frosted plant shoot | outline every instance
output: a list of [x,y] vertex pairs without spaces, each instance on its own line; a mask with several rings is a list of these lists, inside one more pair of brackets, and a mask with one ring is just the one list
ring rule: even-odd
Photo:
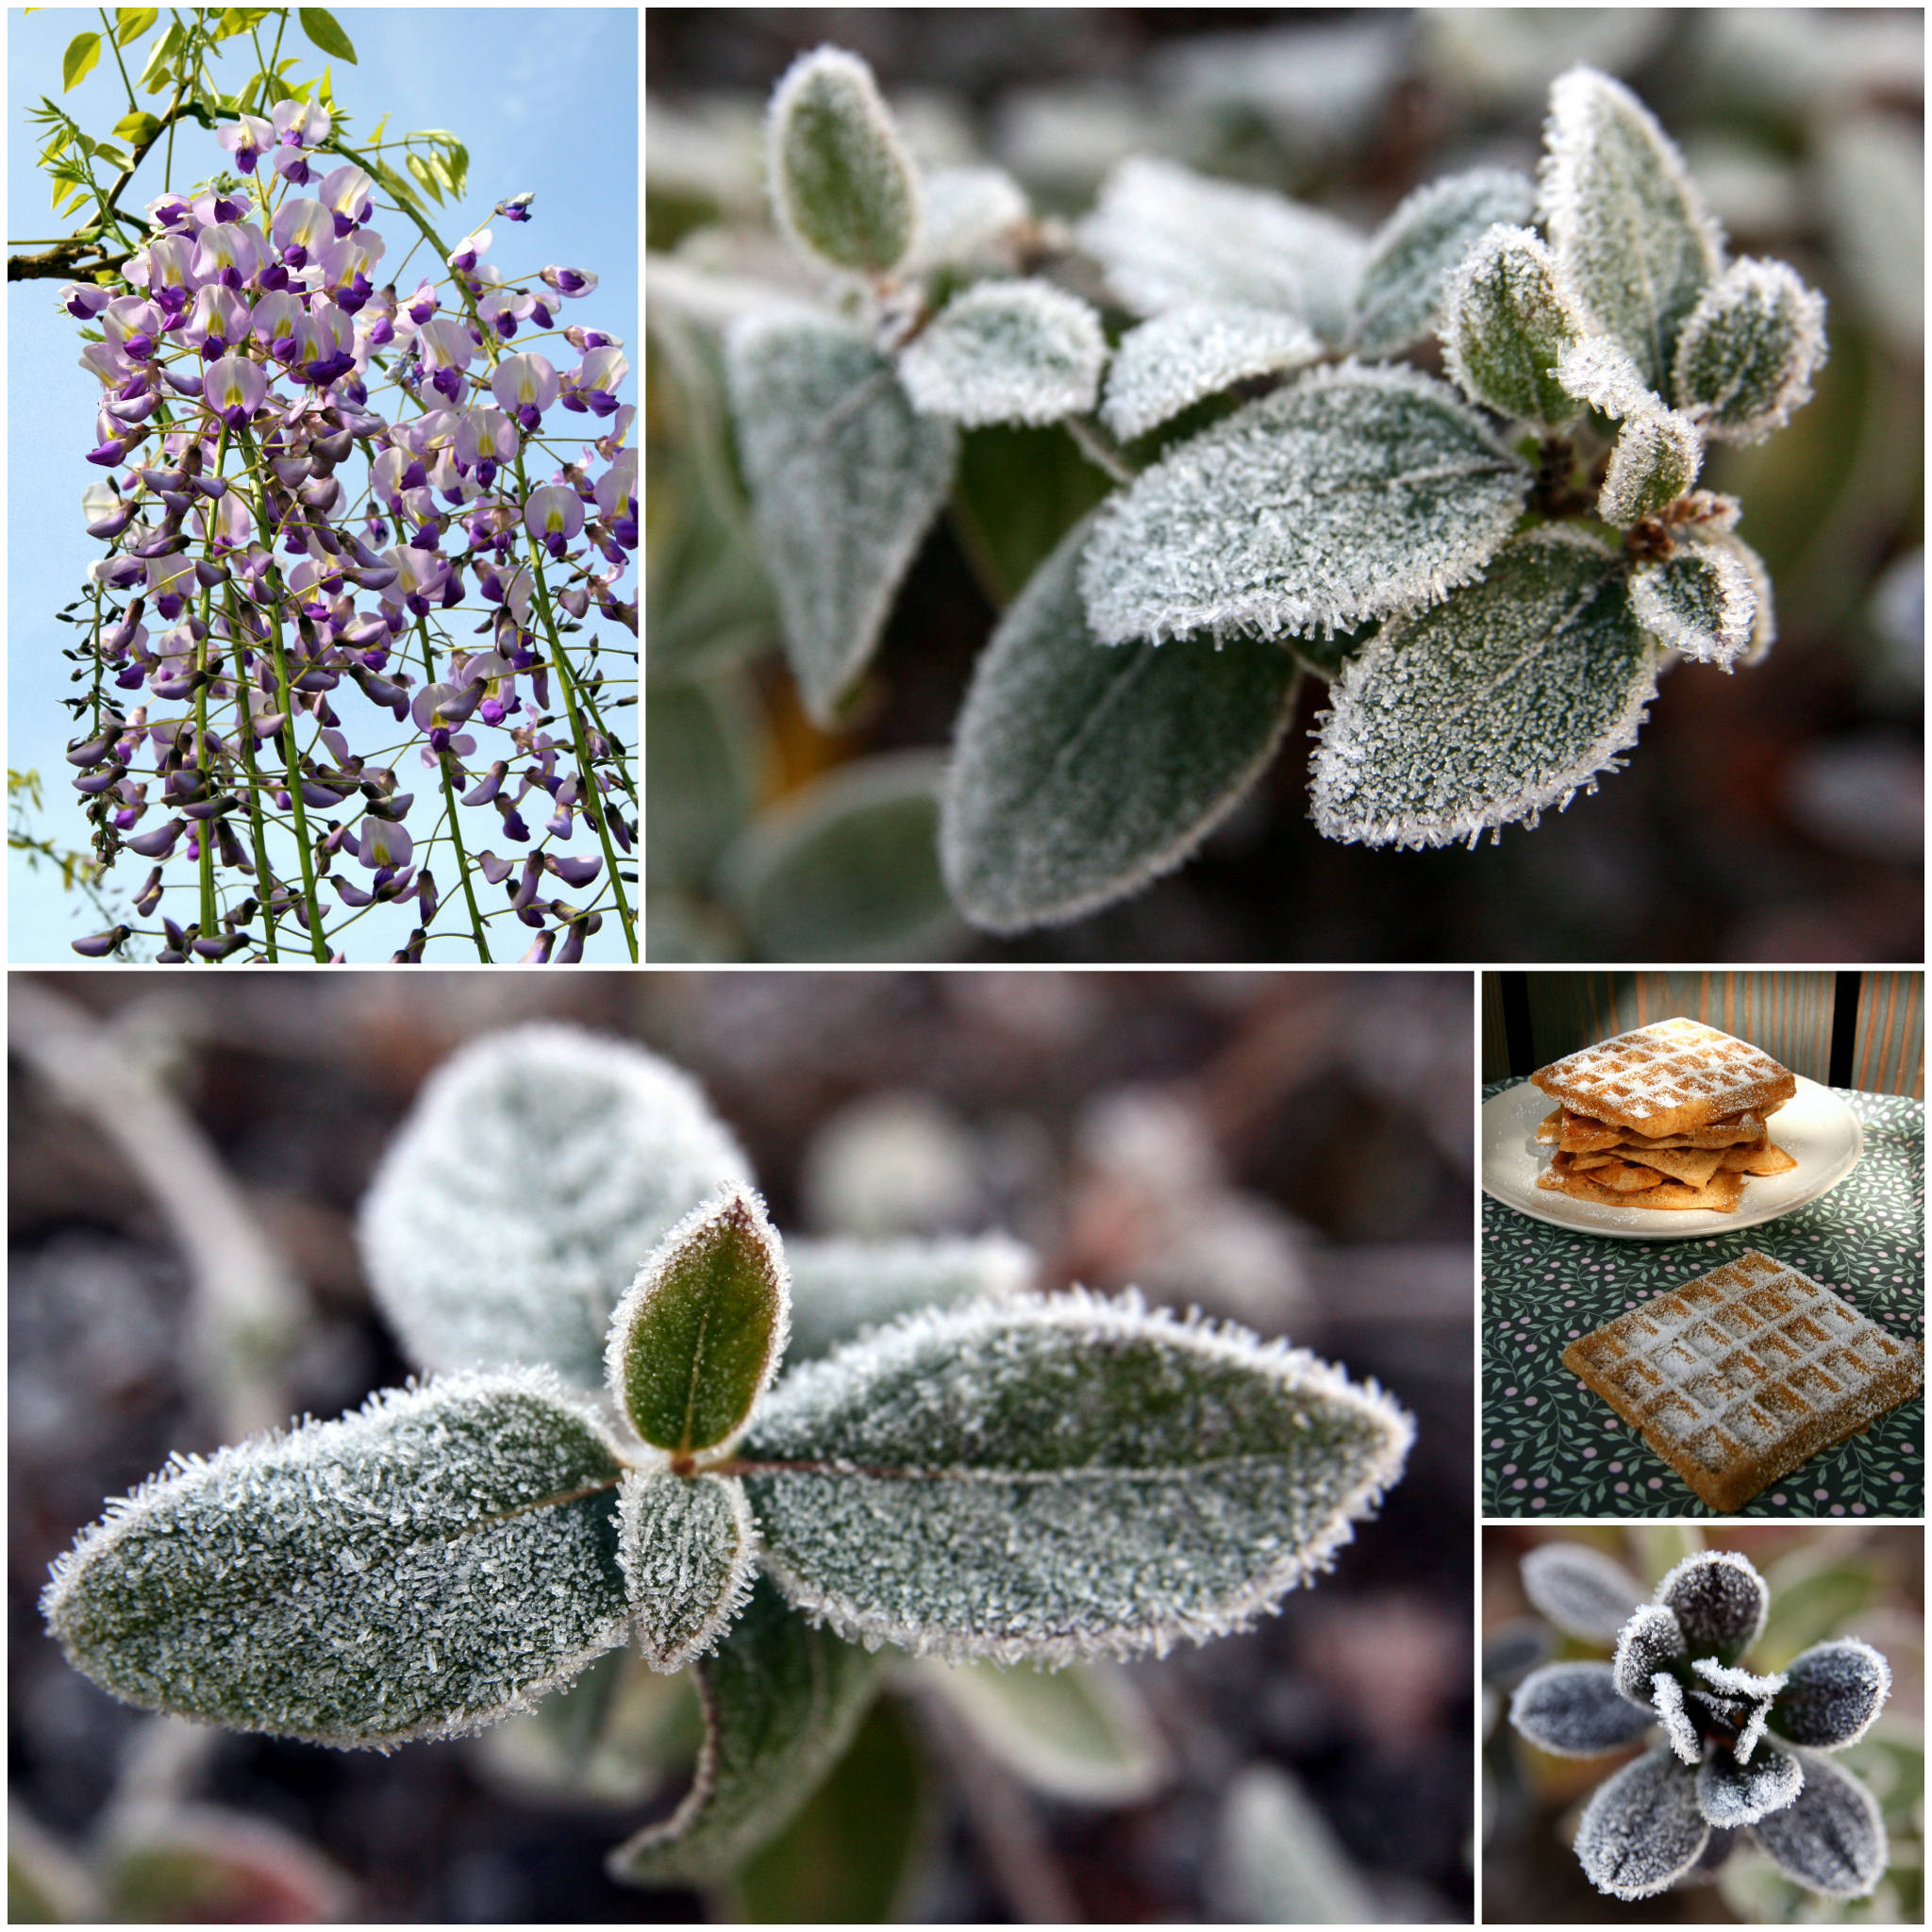
[[[1581,67],[1553,85],[1540,178],[1483,167],[1421,186],[1371,235],[1269,191],[1211,180],[1166,159],[1124,160],[1074,227],[1033,215],[1018,185],[993,168],[918,169],[862,61],[825,48],[798,60],[771,100],[766,174],[778,228],[815,275],[821,298],[764,306],[680,261],[659,264],[663,299],[702,327],[724,316],[724,366],[760,556],[804,706],[825,727],[845,718],[918,545],[961,482],[961,433],[986,425],[1062,425],[1091,464],[1090,508],[1042,531],[975,671],[958,721],[940,805],[940,860],[956,908],[982,928],[1009,933],[1087,915],[1179,864],[1266,768],[1291,722],[1305,674],[1327,683],[1310,788],[1313,822],[1332,840],[1413,849],[1499,837],[1620,770],[1672,659],[1725,672],[1760,661],[1774,637],[1770,575],[1739,532],[1742,505],[1698,485],[1707,446],[1764,439],[1804,403],[1825,355],[1823,300],[1782,262],[1736,258],[1665,131],[1625,86]],[[1436,340],[1447,379],[1407,359]]]
[[885,1645],[941,1657],[1048,1664],[1154,1653],[1244,1628],[1328,1568],[1404,1466],[1414,1425],[1387,1394],[1301,1350],[1121,1297],[1034,1291],[1032,1257],[1008,1241],[786,1243],[767,1217],[737,1145],[688,1078],[636,1047],[539,1026],[486,1039],[441,1069],[387,1157],[360,1224],[371,1280],[425,1378],[345,1416],[176,1462],[108,1511],[56,1566],[42,1608],[74,1665],[125,1701],[243,1730],[374,1750],[472,1732],[522,1709],[625,1643],[658,1671],[696,1670],[707,1730],[691,1795],[611,1854],[612,1873],[640,1884],[715,1883],[779,1833],[841,1756],[879,1686]]

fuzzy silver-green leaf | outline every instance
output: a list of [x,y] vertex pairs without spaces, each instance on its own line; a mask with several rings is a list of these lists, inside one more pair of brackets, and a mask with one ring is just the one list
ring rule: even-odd
[[1657,649],[1630,614],[1622,560],[1580,533],[1551,525],[1516,539],[1491,562],[1482,580],[1416,616],[1391,620],[1336,678],[1314,761],[1311,813],[1325,836],[1374,845],[1431,846],[1467,840],[1512,822],[1529,822],[1621,766],[1616,755],[1632,744],[1655,690]]
[[641,1656],[656,1670],[670,1673],[710,1649],[747,1600],[752,1587],[756,1539],[748,1500],[737,1479],[709,1474],[683,1476],[665,1471],[630,1470],[625,1473],[618,1494],[619,1555],[629,1594],[633,1632]]
[[743,319],[727,338],[726,378],[764,565],[777,596],[786,652],[807,708],[817,723],[830,724],[876,647],[896,590],[950,488],[958,439],[953,425],[916,413],[889,362],[857,328],[827,317],[795,310]]
[[1596,327],[1611,335],[1634,358],[1650,389],[1663,391],[1686,318],[1723,267],[1723,237],[1675,149],[1645,107],[1621,83],[1585,66],[1559,76],[1553,86],[1540,185],[1540,209],[1556,257],[1573,279]]
[[899,377],[917,410],[974,427],[998,423],[1041,425],[1093,408],[1108,351],[1098,314],[1080,298],[1040,280],[982,281],[954,298],[899,354]]
[[1720,441],[1754,443],[1779,428],[1810,397],[1812,379],[1825,359],[1824,300],[1783,262],[1745,258],[1735,262],[1703,295],[1687,319],[1675,350],[1673,371],[1673,400],[1696,420],[1706,435]]
[[1296,368],[1320,358],[1323,344],[1306,324],[1288,312],[1235,304],[1193,302],[1169,308],[1134,327],[1122,339],[1108,371],[1100,416],[1107,427],[1124,441],[1133,441],[1192,406],[1243,379]]
[[1265,634],[1349,627],[1363,620],[1434,601],[1478,574],[1510,532],[1530,481],[1528,470],[1495,440],[1481,419],[1446,386],[1407,368],[1345,366],[1313,373],[1175,446],[1099,509],[1081,566],[1080,581],[1092,634],[1108,644],[1248,628]]
[[1399,1476],[1413,1432],[1410,1419],[1380,1391],[1286,1345],[1082,1292],[910,1316],[787,1376],[760,1408],[740,1452],[772,1575],[791,1600],[848,1636],[948,1656],[1060,1662],[1083,1656],[1156,1652],[1243,1627],[1326,1567],[1383,1491]]
[[1447,282],[1474,242],[1494,224],[1526,224],[1535,207],[1535,189],[1527,177],[1509,170],[1480,168],[1428,183],[1406,197],[1372,241],[1356,296],[1356,314],[1349,345],[1357,353],[1372,356],[1393,355],[1436,329]]
[[1039,1261],[1031,1249],[1003,1235],[928,1240],[800,1239],[785,1244],[792,1289],[791,1337],[784,1359],[789,1366],[824,1355],[864,1330],[927,1307],[949,1307],[976,1299],[1011,1297],[1033,1286]]
[[459,1736],[523,1708],[624,1639],[627,1608],[614,1504],[620,1463],[604,1429],[544,1371],[454,1376],[375,1396],[361,1411],[175,1463],[108,1512],[56,1566],[42,1608],[73,1664],[118,1697],[150,1709],[330,1745],[389,1747],[410,1739]]
[[855,55],[823,46],[795,59],[774,92],[767,126],[767,181],[780,227],[808,258],[854,273],[883,274],[900,266],[917,243],[920,217],[919,180],[868,66]]
[[379,1304],[414,1363],[431,1369],[545,1362],[578,1389],[601,1391],[609,1315],[666,1231],[700,1202],[750,1174],[746,1158],[688,1074],[627,1041],[560,1026],[533,1024],[486,1036],[453,1056],[428,1079],[383,1159],[358,1218],[359,1246]]
[[1218,648],[1209,637],[1102,648],[1089,627],[1079,577],[1091,525],[1071,531],[1006,614],[977,664],[958,722],[941,808],[941,851],[949,891],[966,917],[990,930],[1009,931],[1067,921],[1127,894],[1178,864],[1234,804],[1271,758],[1291,717],[1299,667],[1278,643],[1238,635]]
[[1633,572],[1630,587],[1631,609],[1638,622],[1662,643],[1692,659],[1730,668],[1751,647],[1758,618],[1757,584],[1735,541],[1680,541],[1668,558],[1640,562]]
[[1614,1642],[1645,1594],[1642,1588],[1623,1565],[1589,1544],[1557,1541],[1541,1544],[1526,1553],[1520,1567],[1524,1594],[1535,1608],[1568,1634],[1601,1642]]
[[1444,301],[1443,353],[1447,371],[1470,398],[1547,434],[1567,425],[1580,413],[1578,404],[1555,375],[1559,356],[1582,336],[1583,319],[1547,246],[1528,228],[1499,225],[1485,231],[1452,275]]
[[874,1697],[884,1660],[810,1623],[789,1607],[768,1580],[759,1579],[741,1613],[713,1652],[695,1665],[707,1725],[692,1789],[670,1819],[645,1827],[609,1854],[608,1868],[618,1880],[652,1887],[717,1883],[782,1829],[841,1757]]

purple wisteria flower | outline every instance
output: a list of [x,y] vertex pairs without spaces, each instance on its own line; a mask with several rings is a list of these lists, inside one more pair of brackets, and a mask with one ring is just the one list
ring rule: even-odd
[[1831,1898],[1871,1894],[1888,1863],[1888,1840],[1875,1800],[1828,1757],[1865,1736],[1890,1694],[1890,1671],[1882,1654],[1856,1638],[1830,1641],[1808,1647],[1778,1673],[1754,1673],[1741,1660],[1763,1630],[1770,1596],[1756,1568],[1739,1552],[1710,1551],[1688,1557],[1667,1574],[1647,1604],[1634,1576],[1586,1546],[1553,1543],[1534,1550],[1522,1566],[1525,1592],[1538,1609],[1570,1635],[1616,1643],[1612,1662],[1554,1662],[1532,1673],[1516,1690],[1508,1715],[1518,1733],[1546,1752],[1593,1757],[1648,1740],[1658,1725],[1663,1739],[1598,1789],[1585,1808],[1574,1846],[1585,1872],[1599,1890],[1628,1901],[1651,1896],[1688,1877],[1715,1872],[1742,1837],[1755,1840],[1792,1882]]

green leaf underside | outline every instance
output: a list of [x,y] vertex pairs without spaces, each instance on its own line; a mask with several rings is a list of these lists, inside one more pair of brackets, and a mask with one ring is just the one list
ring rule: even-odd
[[58,1564],[42,1607],[74,1665],[126,1702],[239,1728],[335,1745],[378,1747],[475,1730],[520,1707],[623,1640],[625,1605],[614,1501],[620,1471],[612,1446],[552,1377],[535,1370],[507,1376],[456,1376],[376,1396],[359,1412],[177,1464],[116,1507]]
[[608,1863],[613,1877],[645,1885],[711,1884],[726,1878],[742,1860],[780,1832],[843,1753],[874,1696],[884,1660],[810,1624],[790,1607],[768,1580],[759,1579],[742,1613],[712,1654],[696,1665],[708,1727],[693,1788],[670,1819],[645,1828],[611,1853]]
[[1434,329],[1447,279],[1478,236],[1494,224],[1523,225],[1531,218],[1536,191],[1526,177],[1511,171],[1486,168],[1441,179],[1417,190],[1397,208],[1372,243],[1357,294],[1351,347],[1367,356],[1392,355]]
[[1615,754],[1632,744],[1655,688],[1656,649],[1630,613],[1621,561],[1590,540],[1553,527],[1518,538],[1494,558],[1482,580],[1414,617],[1391,621],[1334,683],[1313,769],[1312,809],[1317,826],[1330,838],[1419,847],[1465,840],[1558,805],[1616,765]]
[[1308,375],[1176,446],[1102,508],[1081,566],[1081,584],[1093,634],[1108,644],[1247,628],[1266,633],[1338,627],[1436,599],[1474,575],[1508,536],[1531,479],[1525,467],[1495,441],[1482,421],[1445,386],[1405,369],[1345,367]]
[[635,1636],[644,1659],[658,1671],[674,1671],[708,1648],[750,1593],[755,1533],[742,1486],[732,1478],[705,1474],[685,1477],[666,1472],[629,1471],[625,1474],[619,1496],[620,1557],[630,1594]]
[[1678,154],[1646,108],[1623,85],[1585,67],[1561,75],[1554,85],[1540,202],[1554,252],[1574,277],[1591,317],[1632,354],[1651,389],[1661,391],[1669,375],[1681,326],[1722,265],[1722,239]]
[[1347,331],[1365,249],[1360,238],[1337,218],[1264,190],[1207,178],[1171,161],[1138,157],[1123,162],[1103,185],[1095,208],[1079,227],[1080,243],[1103,264],[1109,286],[1130,310],[1146,317],[1188,302],[1227,303],[1285,311],[1302,319],[1327,340],[1340,341]]
[[1161,1783],[1166,1766],[1158,1738],[1132,1682],[1120,1667],[1103,1659],[1050,1672],[1032,1666],[1003,1667],[984,1660],[948,1665],[929,1660],[922,1667],[990,1750],[1036,1789],[1053,1796],[1093,1803],[1124,1804],[1146,1796]]
[[900,354],[899,375],[916,408],[974,427],[1005,423],[1040,425],[1092,408],[1108,350],[1097,313],[1078,298],[1041,281],[982,282],[955,298]]
[[70,91],[91,73],[99,60],[101,39],[98,33],[87,32],[76,36],[70,43],[64,54],[62,67],[63,92]]
[[1088,626],[1078,578],[1091,525],[1072,531],[1006,615],[978,663],[959,720],[941,810],[941,852],[950,891],[970,920],[1003,932],[1069,920],[1125,895],[1178,863],[1234,804],[1272,755],[1291,717],[1299,667],[1280,644],[1238,635],[1218,648],[1209,637],[1102,648]]
[[864,1330],[925,1307],[947,1307],[986,1296],[1010,1296],[1031,1286],[1038,1261],[1031,1249],[1002,1236],[929,1241],[801,1240],[787,1242],[786,1256],[792,1281],[791,1333],[784,1359],[789,1366],[822,1355]]
[[1554,374],[1560,354],[1581,335],[1581,321],[1565,293],[1549,249],[1528,229],[1500,225],[1487,232],[1456,274],[1449,291],[1443,338],[1445,366],[1466,393],[1508,417],[1548,431],[1567,425],[1579,414],[1577,403]]
[[609,1385],[642,1441],[680,1455],[710,1448],[739,1429],[764,1387],[782,1349],[789,1296],[782,1251],[756,1196],[742,1191],[697,1210],[672,1231],[647,1263],[613,1317],[608,1354]]
[[[766,1544],[768,1568],[787,1595],[845,1634],[949,1656],[1063,1662],[1081,1656],[1157,1651],[1242,1627],[1328,1564],[1357,1519],[1399,1474],[1413,1427],[1374,1384],[1359,1388],[1310,1356],[1145,1310],[1134,1296],[1116,1303],[1078,1293],[911,1317],[786,1377],[754,1420],[741,1464]],[[807,1469],[758,1469],[762,1462],[808,1462]]]
[[796,60],[775,90],[771,108],[768,163],[774,205],[782,224],[803,248],[834,267],[869,275],[889,272],[904,260],[916,242],[919,216],[917,177],[866,64],[832,48],[822,48]]
[[487,1036],[456,1055],[433,1075],[385,1157],[359,1215],[359,1245],[380,1305],[414,1362],[432,1369],[546,1362],[575,1387],[602,1392],[610,1314],[668,1230],[699,1203],[750,1175],[746,1158],[686,1074],[627,1042],[558,1026],[535,1025]]
[[1782,262],[1747,259],[1737,261],[1706,291],[1686,323],[1677,345],[1673,373],[1674,399],[1717,440],[1755,443],[1779,426],[1811,395],[1811,377],[1825,358],[1824,301]]
[[1730,667],[1751,644],[1757,619],[1757,594],[1752,572],[1730,542],[1682,542],[1670,559],[1638,564],[1630,583],[1630,603],[1635,619],[1660,642],[1689,658]]
[[732,329],[725,360],[733,410],[765,564],[778,600],[787,653],[808,709],[818,723],[829,724],[875,648],[894,593],[951,483],[958,435],[953,425],[917,414],[889,364],[858,331],[841,322],[799,312],[749,318]]
[[1135,440],[1194,405],[1241,380],[1299,367],[1320,358],[1323,344],[1304,322],[1286,312],[1233,304],[1195,302],[1170,308],[1133,328],[1121,341],[1108,370],[1101,415],[1108,428],[1124,441]]

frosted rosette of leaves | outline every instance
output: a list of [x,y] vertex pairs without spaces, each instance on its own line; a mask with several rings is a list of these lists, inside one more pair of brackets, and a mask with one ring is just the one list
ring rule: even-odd
[[1889,1843],[1872,1794],[1830,1757],[1866,1735],[1890,1692],[1890,1669],[1881,1653],[1857,1639],[1834,1639],[1807,1648],[1780,1673],[1754,1674],[1740,1663],[1763,1630],[1770,1594],[1752,1563],[1735,1552],[1707,1552],[1686,1558],[1665,1575],[1649,1603],[1639,1602],[1636,1582],[1587,1548],[1545,1543],[1524,1563],[1524,1589],[1541,1610],[1572,1635],[1604,1643],[1621,1595],[1627,1599],[1611,1662],[1552,1663],[1530,1673],[1511,1699],[1510,1723],[1533,1745],[1563,1757],[1592,1757],[1644,1740],[1660,1724],[1664,1739],[1597,1789],[1584,1811],[1574,1846],[1585,1872],[1599,1890],[1628,1901],[1652,1896],[1690,1875],[1716,1870],[1743,1835],[1756,1841],[1789,1878],[1814,1893],[1840,1899],[1868,1895],[1885,1871]]

